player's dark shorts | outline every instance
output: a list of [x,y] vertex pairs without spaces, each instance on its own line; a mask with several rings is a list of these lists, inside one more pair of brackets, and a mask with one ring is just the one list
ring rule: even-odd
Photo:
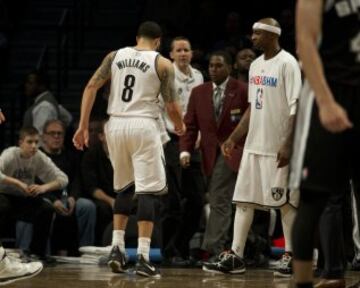
[[[353,87],[338,85],[330,85],[331,89],[336,100],[347,112],[348,116],[354,127],[341,133],[330,133],[321,125],[319,117],[319,111],[315,101],[306,101],[311,111],[309,110],[308,117],[304,117],[303,121],[297,121],[297,129],[301,130],[303,125],[307,131],[302,131],[303,134],[308,132],[307,141],[304,137],[302,142],[306,145],[304,149],[296,149],[296,145],[300,145],[301,140],[299,136],[294,139],[300,143],[295,143],[292,164],[292,176],[297,173],[299,178],[298,181],[301,190],[305,189],[315,191],[328,193],[337,192],[343,192],[349,185],[350,178],[356,183],[360,183],[360,87]],[[297,165],[299,169],[296,173],[296,158],[303,157],[303,165]],[[300,105],[299,109],[304,109],[304,105]],[[310,119],[309,123],[304,123]],[[303,152],[303,156],[299,155]]]

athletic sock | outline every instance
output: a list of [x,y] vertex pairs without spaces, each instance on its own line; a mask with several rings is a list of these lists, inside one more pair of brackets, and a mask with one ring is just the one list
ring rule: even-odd
[[113,246],[118,246],[121,252],[124,253],[125,253],[125,239],[124,241],[125,231],[123,230],[113,230],[112,245]]
[[250,228],[253,221],[254,213],[254,209],[237,205],[236,210],[234,222],[234,227],[232,247],[231,248],[234,253],[238,256],[242,258],[243,258],[245,245]]
[[137,253],[138,255],[142,255],[146,261],[149,261],[149,257],[150,247],[151,239],[149,238],[143,237],[139,237],[138,240],[138,246]]

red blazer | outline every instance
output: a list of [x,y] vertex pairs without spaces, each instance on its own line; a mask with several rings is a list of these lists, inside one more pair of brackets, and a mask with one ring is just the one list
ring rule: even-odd
[[[239,122],[241,117],[248,107],[247,86],[246,84],[230,77],[226,87],[221,114],[217,123],[216,121],[213,102],[213,86],[212,82],[207,82],[192,89],[186,114],[184,119],[187,129],[186,134],[180,138],[180,152],[185,151],[192,152],[198,135],[199,130],[201,134],[200,148],[202,153],[202,159],[203,169],[206,176],[210,176],[212,174],[218,151],[221,145],[230,135]],[[231,159],[226,159],[226,162],[231,169],[237,172],[239,167],[245,139],[234,149]]]

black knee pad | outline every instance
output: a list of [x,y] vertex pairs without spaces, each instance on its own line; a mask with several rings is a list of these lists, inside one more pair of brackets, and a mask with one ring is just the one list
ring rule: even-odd
[[141,194],[139,195],[138,196],[138,201],[137,216],[137,220],[140,221],[149,221],[153,222],[155,218],[155,204],[157,200],[157,196],[151,195]]
[[134,194],[135,190],[135,187],[136,186],[132,185],[122,191],[117,193],[113,210],[114,214],[120,214],[129,216],[131,214]]

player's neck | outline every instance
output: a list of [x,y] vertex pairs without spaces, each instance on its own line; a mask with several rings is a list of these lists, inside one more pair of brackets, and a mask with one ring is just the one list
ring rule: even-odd
[[156,46],[155,48],[152,42],[151,42],[146,39],[139,39],[136,46],[135,45],[135,49],[140,50],[155,50]]
[[191,72],[190,67],[189,65],[184,66],[186,65],[179,65],[176,63],[175,62],[176,67],[185,75],[187,76],[191,76]]
[[268,60],[276,56],[281,50],[281,48],[279,44],[278,43],[274,43],[274,45],[269,46],[268,49],[264,50],[264,59],[267,60]]

